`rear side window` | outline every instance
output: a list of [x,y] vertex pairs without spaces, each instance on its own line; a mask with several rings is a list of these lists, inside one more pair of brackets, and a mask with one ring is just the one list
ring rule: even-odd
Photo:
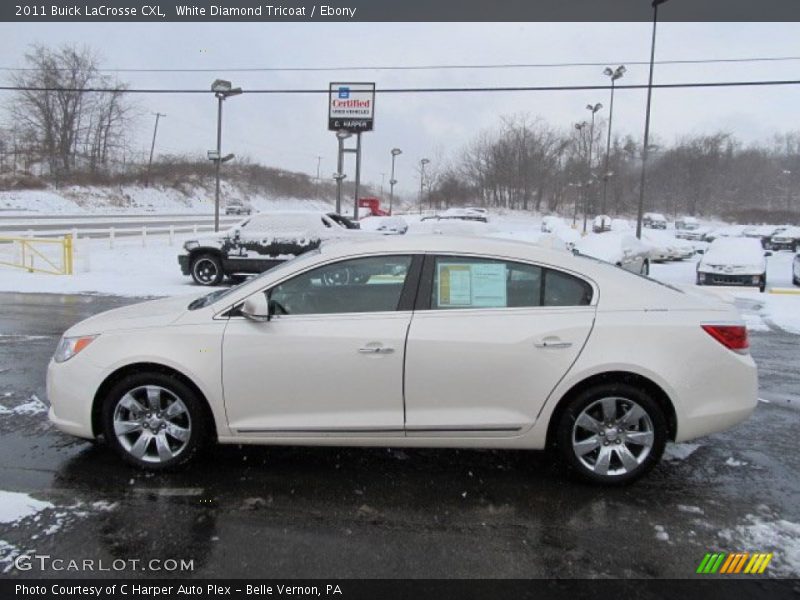
[[588,283],[574,276],[550,269],[528,264],[501,260],[440,256],[435,259],[430,305],[432,309],[485,308],[507,308],[553,306],[582,306],[590,304],[592,297],[592,288]]

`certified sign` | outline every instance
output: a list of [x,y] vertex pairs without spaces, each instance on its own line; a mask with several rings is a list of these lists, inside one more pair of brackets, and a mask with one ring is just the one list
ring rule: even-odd
[[369,131],[373,130],[374,117],[375,83],[330,83],[329,92],[329,104],[328,129],[334,131],[343,130],[353,132]]

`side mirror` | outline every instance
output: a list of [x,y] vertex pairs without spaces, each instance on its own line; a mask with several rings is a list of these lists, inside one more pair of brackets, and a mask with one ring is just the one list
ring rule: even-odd
[[271,316],[269,309],[269,305],[264,292],[258,292],[247,298],[241,308],[241,312],[244,317],[255,322],[265,322],[270,320]]
[[765,251],[764,254],[765,257],[769,257],[772,256],[773,253],[770,251]]

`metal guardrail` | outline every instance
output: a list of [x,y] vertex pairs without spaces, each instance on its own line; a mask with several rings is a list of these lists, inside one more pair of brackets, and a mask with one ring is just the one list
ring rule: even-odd
[[[61,239],[23,237],[0,237],[0,243],[10,243],[19,245],[19,252],[14,255],[19,257],[19,261],[0,261],[0,265],[9,266],[26,270],[31,273],[36,272],[60,275],[72,275],[74,270],[74,248],[72,235],[64,235]],[[54,257],[46,255],[38,245],[56,245],[60,246],[60,264]],[[37,261],[41,266],[37,267]]]

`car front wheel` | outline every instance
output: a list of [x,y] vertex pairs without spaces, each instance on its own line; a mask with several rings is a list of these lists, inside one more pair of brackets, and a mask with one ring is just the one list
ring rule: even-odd
[[196,284],[207,286],[219,285],[222,282],[224,275],[222,263],[219,257],[211,254],[203,254],[193,259],[191,263],[191,275]]
[[125,461],[135,466],[149,470],[163,470],[179,466],[190,460],[205,442],[207,421],[201,401],[191,389],[176,378],[157,372],[132,375],[124,378],[111,389],[103,406],[103,429],[107,442]]
[[580,393],[571,399],[559,417],[556,440],[558,453],[562,462],[572,474],[587,482],[611,485],[626,484],[638,479],[654,467],[661,458],[667,439],[667,424],[664,414],[657,402],[641,389],[625,383],[610,383],[594,386]]

